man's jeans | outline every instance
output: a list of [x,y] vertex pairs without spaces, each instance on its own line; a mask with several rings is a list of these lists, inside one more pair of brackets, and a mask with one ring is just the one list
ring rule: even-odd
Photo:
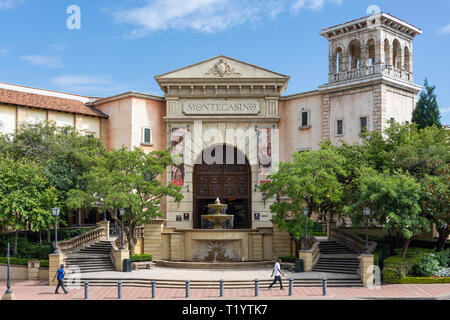
[[67,293],[67,292],[64,286],[64,279],[58,279],[58,284],[56,288],[55,293],[58,293],[59,288],[61,287],[64,292]]
[[270,290],[274,284],[278,281],[279,281],[280,285],[280,289],[283,289],[282,281],[281,276],[275,276],[275,278],[273,282],[269,287]]

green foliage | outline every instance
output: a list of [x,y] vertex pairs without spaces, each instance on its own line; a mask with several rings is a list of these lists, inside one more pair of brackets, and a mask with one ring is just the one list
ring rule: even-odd
[[401,279],[405,277],[414,275],[413,272],[413,268],[420,260],[424,256],[431,254],[434,250],[419,248],[410,248],[407,253],[405,259],[401,255],[401,250],[397,249],[395,251],[396,255],[389,257],[384,260],[384,268],[382,272],[383,280],[384,283],[400,283]]
[[[309,212],[309,217],[322,203],[336,203],[340,201],[340,197],[342,193],[342,187],[338,180],[338,176],[345,175],[342,165],[344,158],[336,153],[332,147],[328,144],[323,144],[321,150],[306,152],[298,152],[294,153],[292,162],[285,162],[280,164],[279,171],[269,177],[270,181],[263,184],[260,188],[263,192],[266,192],[266,198],[276,198],[277,200],[270,207],[272,212],[274,213],[273,218],[280,230],[287,230],[292,237],[296,240],[297,246],[300,239],[304,237],[305,229],[305,219],[303,213],[303,208],[307,207]],[[307,225],[308,237],[310,237],[313,230],[314,224],[312,220],[308,218]],[[290,201],[279,201],[285,197]]]
[[[13,265],[21,265],[26,266],[28,265],[28,261],[34,261],[39,259],[29,259],[13,257],[10,257],[10,264]],[[40,260],[40,267],[49,267],[49,261],[47,260]],[[0,257],[0,264],[7,264],[7,258],[5,257]]]
[[424,90],[421,92],[420,97],[415,110],[413,112],[412,122],[418,124],[419,128],[422,129],[426,127],[433,126],[441,127],[440,118],[440,113],[437,101],[437,97],[434,91],[435,91],[436,87],[434,86],[430,86],[427,79],[425,79]]
[[134,255],[130,256],[130,258],[132,261],[133,262],[148,261],[152,261],[152,255],[150,254],[142,254],[138,255]]
[[446,283],[450,283],[450,277],[443,278],[437,277],[402,277],[398,283],[405,284],[427,284]]
[[327,233],[325,232],[313,232],[313,236],[322,237],[328,236],[327,235]]
[[[0,194],[2,195],[0,199],[0,219],[3,227],[10,228],[15,231],[29,229],[33,231],[41,230],[45,228],[55,220],[51,213],[51,208],[57,204],[57,193],[55,188],[51,186],[46,176],[42,167],[28,160],[24,159],[14,160],[8,157],[0,157]],[[17,254],[17,244],[14,240],[13,253]]]
[[365,170],[365,175],[361,178],[360,189],[360,199],[356,203],[345,208],[346,212],[351,215],[353,221],[353,225],[360,225],[363,220],[363,208],[367,206],[372,209],[371,218],[388,230],[398,232],[405,239],[404,254],[405,254],[411,239],[425,230],[429,232],[429,223],[427,219],[421,215],[421,186],[414,178],[401,172],[397,172],[391,173],[386,171],[381,174],[376,173],[374,170]]
[[282,262],[286,262],[293,263],[297,261],[298,259],[297,257],[293,256],[285,256],[283,257],[279,257],[279,260],[280,258]]
[[123,148],[118,150],[113,150],[103,155],[96,157],[93,166],[89,172],[83,176],[83,182],[85,186],[85,190],[74,189],[69,192],[67,204],[73,209],[98,206],[101,213],[109,211],[113,220],[120,221],[115,212],[120,208],[125,208],[126,212],[123,218],[125,226],[124,230],[132,253],[137,242],[135,235],[135,227],[149,222],[153,219],[162,215],[160,208],[161,200],[167,196],[172,197],[178,202],[183,198],[181,188],[172,184],[164,185],[160,178],[171,163],[171,155],[169,151],[154,151],[147,154],[142,150],[136,147],[132,152]]
[[412,273],[413,275],[418,276],[428,277],[433,275],[440,270],[444,268],[448,268],[450,265],[450,249],[442,252],[434,254],[425,255],[413,266]]

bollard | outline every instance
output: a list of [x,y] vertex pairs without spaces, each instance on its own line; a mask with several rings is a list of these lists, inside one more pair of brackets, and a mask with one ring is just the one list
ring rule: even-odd
[[85,281],[85,300],[88,300],[89,282],[87,281]]
[[259,280],[257,279],[255,279],[255,296],[258,296],[259,294]]
[[292,296],[293,294],[293,278],[290,278],[289,281],[289,296]]
[[118,281],[118,299],[122,299],[122,282],[120,281]]
[[327,294],[327,279],[325,276],[323,279],[323,296],[326,296]]
[[224,281],[222,278],[220,281],[220,297],[223,297],[224,295]]
[[189,298],[190,296],[190,281],[188,280],[186,280],[186,298]]
[[154,300],[156,293],[156,281],[154,280],[152,280],[152,297]]

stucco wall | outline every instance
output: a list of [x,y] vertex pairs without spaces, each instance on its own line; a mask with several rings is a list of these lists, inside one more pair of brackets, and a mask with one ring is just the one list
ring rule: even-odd
[[2,127],[0,130],[0,134],[10,134],[14,132],[16,127],[16,108],[17,107],[0,104],[0,120],[2,123]]
[[[317,93],[279,102],[279,109],[280,121],[278,126],[280,134],[280,161],[286,161],[291,160],[293,153],[298,150],[305,149],[318,149],[318,144],[322,138],[322,115],[321,104],[322,98],[321,94],[317,92]],[[310,128],[306,129],[300,129],[300,120],[302,109],[310,111]]]

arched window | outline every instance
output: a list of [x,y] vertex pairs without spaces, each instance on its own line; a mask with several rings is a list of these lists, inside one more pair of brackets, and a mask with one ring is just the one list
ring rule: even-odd
[[387,65],[392,65],[391,56],[391,51],[390,44],[388,39],[385,39],[384,44],[384,52],[385,54],[384,59],[384,63]]
[[359,68],[360,67],[361,57],[361,44],[359,40],[352,40],[349,46],[349,54],[350,52],[349,60],[350,70],[354,70]]
[[404,50],[404,70],[408,72],[412,71],[411,70],[410,52],[408,47],[406,46]]
[[375,41],[372,39],[368,41],[368,55],[369,53],[368,60],[368,66],[372,66],[375,65]]
[[341,72],[343,71],[342,64],[342,59],[343,55],[342,48],[340,48],[340,47],[336,49],[335,58],[335,73]]
[[403,69],[403,67],[401,64],[401,59],[402,61],[401,54],[401,46],[399,40],[395,39],[393,43],[393,60],[392,62],[395,68],[399,69]]

